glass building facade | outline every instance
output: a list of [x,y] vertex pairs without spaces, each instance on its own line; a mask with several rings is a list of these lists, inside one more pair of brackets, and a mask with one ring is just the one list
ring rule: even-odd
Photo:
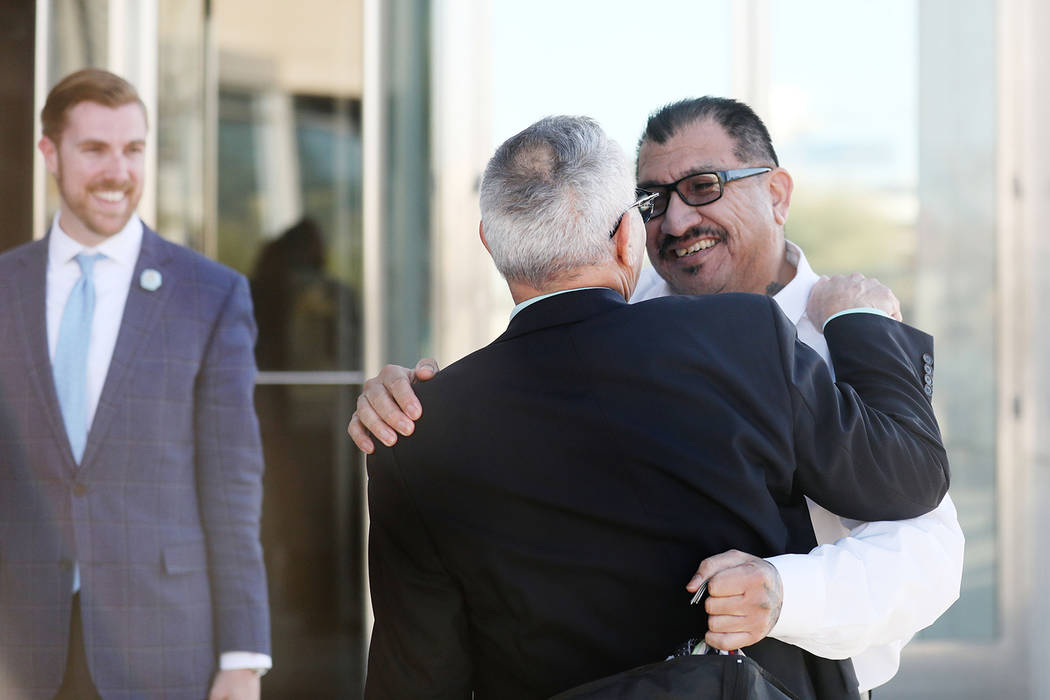
[[968,541],[961,600],[905,650],[901,672],[882,693],[893,698],[1047,698],[1050,606],[1039,593],[1050,580],[1050,547],[1040,535],[1050,523],[1050,373],[1045,362],[1050,343],[1039,314],[1050,282],[1050,247],[1039,230],[1050,201],[1042,124],[1050,114],[1050,85],[1038,39],[1050,26],[1050,12],[1036,0],[895,0],[877,4],[823,0],[712,0],[670,3],[640,28],[638,2],[578,3],[496,0],[1,0],[0,57],[8,68],[0,82],[0,178],[10,202],[0,234],[0,250],[43,234],[58,197],[32,147],[39,135],[38,113],[49,87],[71,70],[95,64],[120,73],[138,86],[151,114],[147,186],[139,213],[162,234],[243,272],[251,282],[259,326],[257,403],[267,464],[262,530],[272,603],[275,668],[262,684],[266,698],[352,698],[360,694],[369,627],[363,461],[344,432],[362,382],[387,362],[411,365],[427,354],[447,364],[499,334],[512,302],[477,241],[477,188],[484,163],[496,144],[546,113],[591,113],[630,151],[649,111],[671,100],[708,93],[738,96],[767,118],[781,161],[796,179],[788,236],[802,245],[818,273],[861,271],[884,280],[899,293],[906,318],[937,336],[938,356],[935,402],[953,466],[952,494]]

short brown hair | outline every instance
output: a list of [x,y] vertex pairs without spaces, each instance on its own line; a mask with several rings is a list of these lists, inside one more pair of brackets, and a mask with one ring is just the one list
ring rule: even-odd
[[87,68],[68,75],[51,89],[41,113],[42,131],[44,135],[53,141],[57,142],[66,125],[67,117],[70,110],[82,102],[94,102],[110,108],[116,108],[131,103],[138,103],[142,108],[145,116],[145,106],[134,86],[122,78],[107,71],[95,68]]

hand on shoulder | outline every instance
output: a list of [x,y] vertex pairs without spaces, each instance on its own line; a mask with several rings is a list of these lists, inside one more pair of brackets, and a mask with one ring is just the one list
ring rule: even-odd
[[412,388],[411,384],[431,380],[439,370],[438,362],[432,358],[422,358],[413,369],[394,365],[386,365],[379,374],[365,382],[357,401],[357,407],[346,430],[359,449],[369,455],[375,451],[373,437],[388,447],[395,444],[399,435],[408,436],[414,431],[414,423],[422,414],[422,407]]
[[889,288],[874,278],[868,278],[858,272],[847,275],[822,276],[812,288],[807,305],[807,314],[816,328],[821,329],[830,317],[842,311],[858,308],[873,308],[881,311],[898,321],[902,320],[899,301]]

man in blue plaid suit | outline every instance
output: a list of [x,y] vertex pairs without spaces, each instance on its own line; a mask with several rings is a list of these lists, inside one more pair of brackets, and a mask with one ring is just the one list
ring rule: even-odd
[[47,237],[0,255],[0,697],[17,699],[259,698],[260,674],[271,665],[266,583],[259,534],[263,463],[253,400],[255,325],[245,278],[185,248],[164,241],[134,214],[142,192],[147,127],[145,109],[133,86],[109,72],[91,69],[71,74],[54,87],[43,110],[40,148],[62,199]]

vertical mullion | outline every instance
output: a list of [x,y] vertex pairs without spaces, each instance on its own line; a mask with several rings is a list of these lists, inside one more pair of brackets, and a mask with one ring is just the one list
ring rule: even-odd
[[[385,267],[381,236],[381,216],[384,175],[382,169],[385,133],[383,126],[384,117],[382,47],[384,40],[383,3],[379,0],[363,0],[363,46],[362,139],[363,287],[364,291],[363,310],[364,332],[363,365],[366,376],[375,376],[385,353],[384,303]],[[374,622],[372,611],[367,564],[368,511],[366,489],[361,489],[361,533],[365,555],[360,565],[363,604],[362,619],[362,669],[367,667],[368,642]]]

